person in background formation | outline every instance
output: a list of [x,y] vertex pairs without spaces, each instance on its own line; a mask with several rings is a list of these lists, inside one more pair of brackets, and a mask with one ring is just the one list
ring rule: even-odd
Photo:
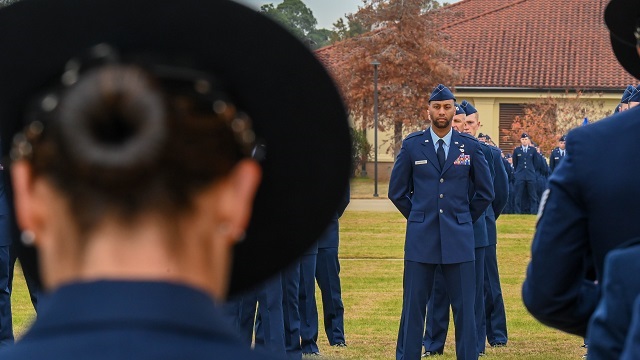
[[[485,261],[483,289],[484,301],[484,316],[481,326],[484,330],[478,333],[486,335],[487,342],[493,347],[501,347],[506,346],[508,339],[505,308],[501,289],[497,259],[497,230],[496,221],[507,206],[509,195],[509,178],[505,164],[503,160],[502,151],[494,145],[489,135],[479,133],[478,137],[480,141],[489,144],[493,160],[493,168],[495,169],[494,186],[495,198],[491,206],[487,208],[485,216],[487,232],[488,245],[485,249]],[[464,100],[462,104],[467,114],[464,131],[469,134],[475,136],[478,132],[481,125],[478,111],[469,103]],[[483,347],[485,342],[484,335],[482,339]]]
[[[37,319],[18,343],[0,350],[1,359],[156,359],[160,358],[217,359],[277,359],[278,355],[251,351],[229,328],[218,307],[228,296],[245,292],[286,269],[320,236],[341,201],[350,173],[350,144],[347,113],[331,77],[307,47],[273,21],[233,1],[223,1],[115,0],[31,0],[0,8],[1,53],[17,55],[0,57],[0,151],[6,155],[11,147],[11,174],[16,216],[24,243],[36,248],[47,298],[38,305]],[[256,141],[268,145],[268,159],[262,165],[250,157]],[[315,167],[296,169],[296,174],[307,179],[303,184],[290,176],[295,167],[306,160]],[[316,137],[299,137],[313,123]],[[228,32],[236,24],[245,24],[242,32]],[[289,152],[309,146],[313,151]],[[24,27],[25,21],[34,21],[33,26]],[[255,35],[269,33],[266,39]]]
[[[315,277],[321,293],[323,308],[323,323],[326,336],[330,345],[338,347],[347,347],[345,334],[344,321],[344,308],[342,297],[340,276],[339,249],[339,218],[341,217],[350,201],[350,191],[348,187],[346,192],[328,227],[318,241],[318,258],[316,266]],[[315,328],[310,329],[317,337],[318,329],[318,323],[316,319]],[[311,304],[315,307],[315,303]]]
[[565,157],[566,149],[566,136],[562,135],[558,142],[558,147],[554,148],[551,153],[550,158],[549,167],[552,174],[555,170],[555,169]]
[[[478,359],[477,339],[474,313],[475,299],[475,244],[472,223],[481,218],[494,197],[490,172],[479,142],[471,136],[453,131],[451,122],[455,113],[455,98],[449,89],[439,84],[433,91],[429,100],[429,109],[432,125],[429,129],[413,133],[405,138],[392,171],[389,189],[389,198],[407,220],[404,260],[403,305],[396,350],[396,359],[420,359],[427,301],[432,293],[436,268],[440,265],[445,281],[446,290],[450,297],[453,310],[456,334],[456,359]],[[469,189],[473,186],[476,192],[469,194]]]
[[[540,148],[537,143],[532,143],[532,145],[536,151],[535,155],[538,161],[535,161],[536,179],[536,197],[538,200],[541,199],[542,194],[546,188],[547,181],[549,173],[550,173],[548,163],[546,158],[542,152]],[[537,212],[537,205],[536,208],[531,210]]]
[[[532,315],[544,324],[572,334],[584,336],[589,332],[589,323],[600,299],[602,279],[611,275],[604,272],[605,257],[613,250],[637,238],[640,233],[640,223],[637,219],[634,203],[628,200],[640,198],[640,189],[637,185],[640,170],[635,166],[629,166],[628,160],[619,153],[632,154],[640,151],[640,144],[637,140],[639,109],[633,107],[606,119],[573,130],[567,134],[566,141],[567,153],[562,163],[551,176],[549,186],[544,195],[531,249],[531,257],[522,291],[524,304]],[[637,23],[640,11],[634,0],[611,0],[605,11],[605,22],[610,31],[612,47],[617,59],[625,69],[636,78],[640,78],[640,64]],[[588,258],[592,259],[597,281],[588,280],[585,270]],[[638,277],[636,273],[629,273],[622,276]],[[589,336],[588,345],[593,340]]]
[[531,145],[531,141],[527,133],[521,134],[521,146],[514,149],[512,157],[512,162],[515,174],[514,211],[517,215],[523,213],[523,205],[525,195],[528,202],[529,213],[535,214],[538,208],[538,198],[536,192],[536,167],[539,160],[537,152]]
[[514,214],[515,212],[514,204],[515,200],[515,172],[512,163],[512,154],[510,153],[503,154],[503,161],[505,165],[505,168],[507,172],[509,180],[509,198],[507,204],[503,213],[508,214]]

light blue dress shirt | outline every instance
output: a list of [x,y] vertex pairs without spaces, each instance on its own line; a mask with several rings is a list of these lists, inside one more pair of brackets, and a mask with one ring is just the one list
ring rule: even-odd
[[433,132],[432,127],[429,128],[433,142],[434,148],[437,154],[438,144],[438,140],[442,139],[444,141],[443,148],[444,146],[445,160],[446,160],[448,156],[449,149],[452,135],[452,129],[442,138],[441,138]]

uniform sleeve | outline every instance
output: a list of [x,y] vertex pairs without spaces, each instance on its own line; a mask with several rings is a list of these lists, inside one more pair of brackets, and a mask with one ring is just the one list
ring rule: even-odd
[[538,222],[531,249],[531,258],[522,292],[524,304],[532,315],[542,323],[566,332],[582,336],[586,334],[587,324],[596,306],[598,299],[598,289],[593,282],[585,280],[584,267],[585,256],[589,247],[588,224],[585,206],[580,195],[581,191],[581,170],[580,160],[584,157],[589,157],[583,150],[578,136],[572,136],[567,148],[571,149],[563,161],[566,166],[559,167],[549,180],[549,189],[544,193],[541,203]]
[[495,197],[492,203],[492,207],[496,218],[497,219],[506,205],[508,200],[509,194],[509,182],[508,175],[505,168],[504,162],[503,162],[499,152],[495,152],[494,161],[494,169],[495,173],[494,184],[494,189]]
[[407,144],[405,140],[395,162],[391,175],[389,185],[389,198],[403,215],[408,219],[411,209],[411,194],[413,190],[413,183],[411,159],[406,149]]
[[483,214],[487,207],[490,206],[494,198],[494,193],[489,166],[480,146],[477,146],[474,154],[470,171],[470,176],[475,188],[475,192],[469,206],[473,222],[479,219]]
[[514,148],[514,150],[512,154],[512,164],[514,169],[518,168],[517,167],[518,157],[516,153],[517,152],[516,149],[518,148]]
[[550,164],[550,170],[552,174],[553,172],[556,164],[555,165],[555,161],[556,163],[554,154],[555,151],[552,151],[550,155],[549,166]]

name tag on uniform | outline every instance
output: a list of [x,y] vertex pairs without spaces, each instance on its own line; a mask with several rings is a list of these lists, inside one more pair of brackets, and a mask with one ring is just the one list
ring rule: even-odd
[[420,165],[429,163],[428,162],[428,160],[418,160],[420,161],[415,161],[415,165]]
[[454,161],[453,165],[471,165],[470,162],[470,155],[466,155],[462,154]]
[[518,156],[522,156],[522,154],[520,153],[518,154],[516,155]]
[[559,160],[561,158],[559,157],[555,157],[556,160]]

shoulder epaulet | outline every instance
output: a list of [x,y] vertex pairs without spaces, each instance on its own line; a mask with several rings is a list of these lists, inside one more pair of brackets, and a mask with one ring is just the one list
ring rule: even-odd
[[406,136],[404,140],[407,140],[414,137],[423,135],[426,131],[427,130],[422,130],[420,131],[419,131],[412,133],[407,136]]
[[465,138],[473,140],[477,142],[479,142],[479,140],[473,136],[465,133],[459,133],[459,135]]

